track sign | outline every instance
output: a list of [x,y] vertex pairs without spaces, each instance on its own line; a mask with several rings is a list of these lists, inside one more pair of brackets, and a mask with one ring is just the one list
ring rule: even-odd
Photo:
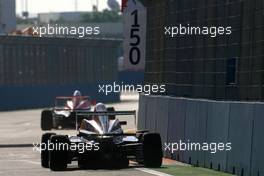
[[126,7],[124,10],[124,65],[125,69],[134,70],[140,70],[145,69],[145,60],[146,38],[146,9],[142,4],[142,3],[137,0],[128,0]]

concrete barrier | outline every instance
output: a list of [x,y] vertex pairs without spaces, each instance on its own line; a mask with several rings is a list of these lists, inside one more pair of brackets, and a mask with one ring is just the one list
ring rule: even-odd
[[[109,94],[107,97],[103,94],[98,94],[98,84],[90,84],[79,84],[57,85],[52,85],[46,86],[48,85],[28,86],[0,86],[0,96],[3,101],[0,101],[0,111],[26,109],[53,107],[57,96],[72,96],[74,90],[80,90],[83,95],[89,96],[97,102],[105,102],[103,103],[111,102],[115,102],[120,101],[120,94],[118,93]],[[102,84],[110,84],[110,82],[102,82]]]
[[228,139],[232,144],[232,151],[227,153],[227,171],[231,173],[234,173],[239,175],[248,176],[250,175],[251,150],[252,140],[253,110],[254,104],[244,103],[240,103],[236,102],[230,104],[229,136]]
[[[198,127],[197,122],[197,118],[198,118],[197,114],[197,110],[198,102],[196,101],[187,101],[186,108],[186,113],[185,128],[185,135],[184,142],[187,144],[191,142],[192,142],[196,143],[197,135]],[[183,161],[190,164],[194,164],[194,161],[197,160],[197,152],[186,149]]]
[[263,136],[264,114],[264,104],[262,103],[257,103],[256,105],[255,103],[254,114],[253,132],[252,149],[252,162],[251,167],[252,165],[251,171],[251,175],[262,176],[264,176],[264,143]]
[[185,142],[190,146],[189,150],[187,150],[184,158],[185,162],[186,162],[193,165],[197,165],[204,166],[205,161],[204,160],[205,156],[205,152],[201,150],[202,145],[205,141],[206,137],[206,131],[207,111],[207,102],[205,101],[191,100],[187,100],[186,111],[185,132]]
[[[137,121],[137,129],[139,130],[143,130],[147,128],[146,125],[146,110],[147,104],[148,100],[147,102],[147,97],[142,95],[140,95],[139,100],[138,112]],[[139,118],[140,117],[142,118]]]
[[147,129],[151,132],[155,132],[156,128],[156,118],[157,106],[158,98],[156,97],[147,97],[147,101],[148,101],[146,105],[146,117],[145,115],[146,121],[145,119],[146,129]]
[[[169,115],[168,124],[168,143],[180,142],[178,141],[183,140],[184,140],[185,132],[185,128],[184,123],[185,125],[186,111],[186,100],[184,99],[178,99],[174,98],[176,99],[169,99],[169,108],[168,117]],[[184,156],[184,152],[182,152],[178,150],[178,151],[173,152],[169,151],[166,152],[166,156],[168,156],[173,159],[175,159],[179,161],[183,161]]]
[[163,145],[168,139],[168,123],[169,115],[168,117],[169,105],[169,99],[167,98],[160,98],[156,100],[158,101],[157,104],[158,106],[156,108],[156,127],[155,131],[159,133],[160,133]]
[[[208,104],[210,104],[206,101],[201,101],[197,103],[197,115],[196,122],[197,126],[196,130],[196,140],[194,140],[198,142],[201,144],[205,142],[206,140],[207,132],[207,128],[208,110]],[[197,158],[194,158],[192,159],[192,163],[197,165],[200,166],[205,166],[205,152],[201,150],[197,152]]]
[[[211,143],[219,142],[226,143],[228,142],[229,117],[230,106],[228,102],[209,102],[208,105],[208,112],[207,127],[206,132],[207,136],[206,138],[206,142]],[[227,153],[226,151],[219,151],[213,155],[212,152],[208,151],[209,152],[205,152],[205,167],[215,169],[215,170],[226,171]]]
[[[117,60],[119,47],[122,41],[114,39],[92,39],[82,40],[75,38],[53,38],[22,36],[0,36],[0,95],[1,99],[0,106],[0,111],[37,108],[41,108],[49,106],[54,106],[54,98],[57,96],[71,96],[74,90],[78,89],[81,90],[83,95],[88,95],[100,102],[115,102],[120,100],[119,93],[112,93],[107,96],[102,92],[99,93],[99,85],[104,85],[113,84],[113,81],[118,81]],[[100,70],[102,64],[108,66]]]
[[[243,176],[264,176],[264,142],[263,138],[264,110],[264,103],[236,102],[213,101],[205,100],[152,96],[145,96],[140,98],[139,119],[140,126],[145,126],[152,132],[158,132],[161,134],[163,143],[170,147],[166,149],[165,156],[176,160],[217,170],[232,173]],[[182,151],[175,144],[179,145],[180,141],[190,145],[199,143],[202,144],[204,143],[225,146],[216,151],[212,148],[207,151],[192,150]],[[178,150],[171,151],[173,148]]]

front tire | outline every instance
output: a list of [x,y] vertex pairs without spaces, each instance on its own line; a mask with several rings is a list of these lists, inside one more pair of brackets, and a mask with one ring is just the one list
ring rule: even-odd
[[53,126],[53,116],[52,111],[48,110],[43,110],[41,114],[41,129],[45,131],[47,130],[51,130]]
[[118,161],[117,162],[116,168],[119,169],[128,168],[129,166],[129,159],[128,159],[125,157],[122,158]]
[[162,147],[161,138],[159,134],[155,133],[147,133],[143,135],[143,153],[144,165],[145,167],[156,168],[161,166],[162,164],[162,158],[163,156],[162,151]]
[[[42,135],[41,142],[41,163],[42,167],[47,168],[49,168],[49,157],[48,142],[50,139],[52,135],[57,135],[54,133],[46,133]],[[44,147],[46,148],[43,148]]]
[[81,170],[92,169],[98,169],[99,167],[98,161],[96,160],[97,161],[92,161],[88,159],[84,160],[78,160],[78,166]]
[[48,153],[50,154],[49,157],[50,160],[49,165],[51,170],[54,171],[63,171],[67,169],[68,157],[69,140],[67,136],[61,135],[55,135],[51,137],[51,143],[54,147],[54,150],[52,150]]

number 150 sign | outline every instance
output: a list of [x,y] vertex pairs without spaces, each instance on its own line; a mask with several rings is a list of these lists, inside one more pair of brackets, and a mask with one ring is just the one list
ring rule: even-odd
[[146,37],[146,10],[145,8],[139,1],[135,0],[129,0],[127,4],[127,8],[124,11],[124,50],[125,68],[131,70],[143,70],[145,67],[145,59]]

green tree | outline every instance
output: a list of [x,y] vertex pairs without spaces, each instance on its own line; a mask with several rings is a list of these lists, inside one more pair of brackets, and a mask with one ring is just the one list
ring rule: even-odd
[[121,15],[116,11],[112,11],[105,9],[104,11],[100,12],[88,12],[82,15],[81,20],[81,22],[92,23],[110,22],[118,22],[122,21],[122,15]]

